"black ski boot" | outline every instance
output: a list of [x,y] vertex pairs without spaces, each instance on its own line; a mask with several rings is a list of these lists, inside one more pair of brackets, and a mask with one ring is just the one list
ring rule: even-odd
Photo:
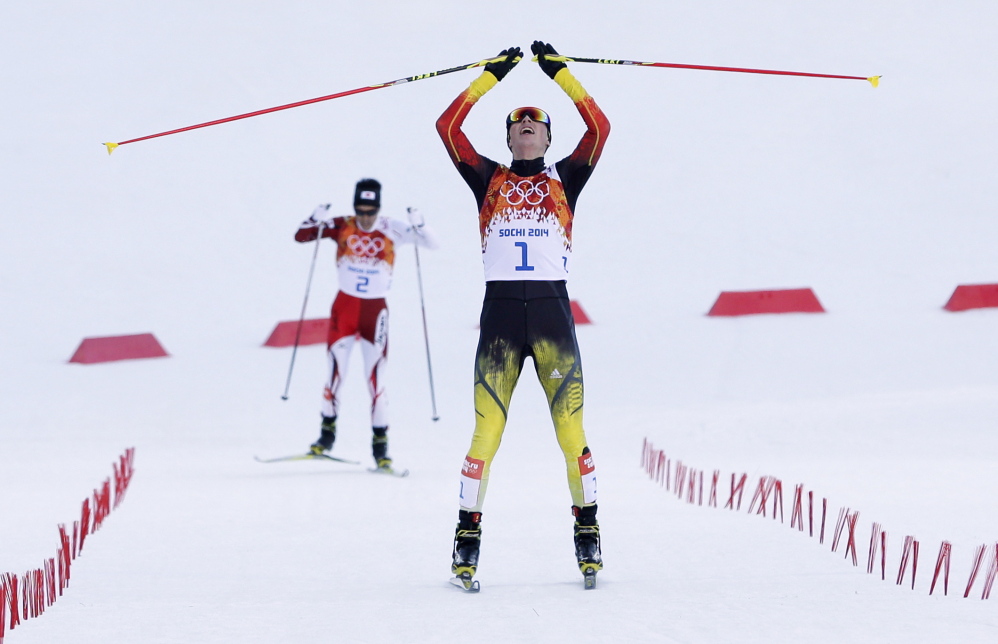
[[603,568],[601,556],[599,526],[596,518],[597,506],[595,505],[582,507],[573,506],[572,511],[576,519],[574,526],[574,538],[577,561],[580,569],[584,576],[584,584],[586,589],[596,588],[596,573]]
[[387,455],[388,443],[388,439],[387,435],[388,427],[373,427],[372,448],[372,452],[375,462],[377,470],[392,471],[392,459]]
[[479,591],[479,583],[471,579],[477,571],[481,537],[481,513],[462,510],[459,513],[459,521],[456,528],[452,557],[452,572],[456,575],[455,581],[467,591],[474,592]]
[[330,417],[322,416],[321,433],[319,439],[310,446],[310,452],[315,455],[321,455],[331,450],[335,441],[336,433],[336,416]]

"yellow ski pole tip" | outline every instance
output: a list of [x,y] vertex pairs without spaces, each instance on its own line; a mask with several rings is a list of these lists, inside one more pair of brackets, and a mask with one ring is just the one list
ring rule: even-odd
[[108,154],[110,155],[118,145],[119,144],[111,142],[102,143],[107,147]]
[[867,80],[871,83],[872,87],[877,88],[879,85],[880,80],[881,76],[871,76],[873,77],[868,77]]

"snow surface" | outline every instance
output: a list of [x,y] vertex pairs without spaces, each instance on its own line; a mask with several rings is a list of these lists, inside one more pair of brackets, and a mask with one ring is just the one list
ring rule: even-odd
[[[996,541],[998,310],[947,313],[941,308],[957,285],[997,280],[998,4],[985,1],[560,2],[506,5],[489,2],[40,2],[0,6],[3,144],[0,248],[0,572],[24,572],[56,553],[58,524],[70,522],[125,448],[136,447],[136,473],[127,497],[74,563],[71,587],[50,610],[7,633],[7,642],[552,642],[996,641],[995,600],[962,599],[975,547]],[[459,469],[473,427],[471,373],[482,284],[473,196],[451,166],[432,126],[437,115],[478,73],[464,72],[122,147],[109,158],[101,144],[472,62],[539,37],[568,55],[885,76],[879,90],[863,82],[575,64],[573,70],[614,124],[602,161],[578,203],[571,292],[596,323],[579,329],[587,380],[586,428],[599,473],[605,568],[596,592],[584,592],[572,555],[570,501],[543,397],[528,368],[514,401],[486,504],[479,596],[461,594],[447,584]],[[318,346],[298,353],[290,400],[281,401],[291,351],[260,348],[276,322],[298,317],[312,248],[291,241],[296,225],[320,202],[348,213],[353,183],[365,175],[383,180],[386,215],[417,205],[440,235],[442,250],[421,255],[440,420],[432,423],[412,249],[401,250],[392,297],[392,455],[413,473],[405,480],[368,475],[362,467],[309,463],[260,465],[251,458],[296,452],[316,437],[324,355]],[[644,437],[696,469],[778,476],[787,487],[786,523],[683,503],[647,479],[638,465]],[[522,103],[544,106],[554,117],[552,160],[567,155],[583,128],[570,102],[537,68],[525,61],[475,108],[465,128],[482,153],[504,161],[503,115]],[[797,482],[839,507],[859,510],[859,568],[789,526],[789,499]],[[813,287],[828,313],[719,319],[704,316],[721,290]],[[92,366],[66,364],[82,337],[154,332],[172,357]],[[355,356],[336,454],[368,460],[367,402]],[[308,316],[324,316],[335,291],[331,246],[320,253]],[[865,573],[865,552],[872,520],[888,530],[888,582]],[[901,540],[910,533],[923,543],[916,590],[894,585]],[[944,538],[954,543],[950,595],[927,594],[937,550]]]

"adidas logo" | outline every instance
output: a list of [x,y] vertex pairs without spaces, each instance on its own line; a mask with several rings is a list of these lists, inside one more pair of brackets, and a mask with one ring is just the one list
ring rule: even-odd
[[565,377],[559,372],[559,371],[556,367],[551,373],[549,376],[549,379],[561,379]]

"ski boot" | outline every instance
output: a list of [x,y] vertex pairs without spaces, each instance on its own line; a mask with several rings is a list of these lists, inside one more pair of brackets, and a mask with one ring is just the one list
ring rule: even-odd
[[376,465],[376,470],[388,473],[393,472],[392,463],[392,459],[387,455],[388,441],[387,435],[388,427],[373,427],[372,450],[373,457]]
[[322,416],[321,432],[320,438],[311,445],[309,451],[312,455],[320,456],[332,449],[336,435],[336,416],[331,417]]
[[459,513],[459,520],[456,529],[452,557],[452,565],[451,570],[456,576],[451,582],[469,592],[479,592],[479,582],[472,579],[477,570],[481,537],[481,513],[462,510]]
[[586,590],[596,588],[596,573],[603,568],[601,556],[599,527],[596,518],[597,505],[583,507],[573,506],[572,511],[576,519],[574,526],[574,538],[577,561],[584,578],[584,586]]

